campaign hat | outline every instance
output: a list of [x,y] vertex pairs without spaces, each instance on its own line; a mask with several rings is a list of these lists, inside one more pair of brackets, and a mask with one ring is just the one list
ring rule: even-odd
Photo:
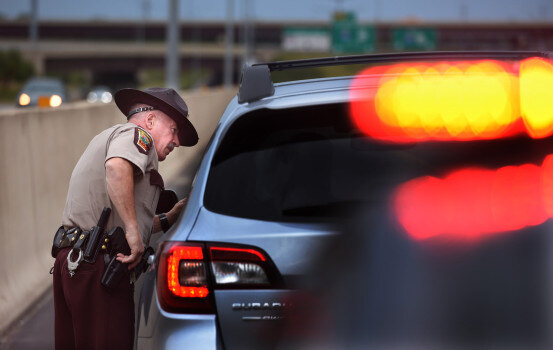
[[181,146],[192,146],[198,143],[198,133],[189,119],[188,107],[184,101],[176,91],[171,88],[153,87],[142,90],[128,88],[122,89],[117,91],[114,96],[115,103],[122,113],[129,118],[132,113],[131,108],[137,104],[145,104],[163,112],[175,121],[179,129],[178,139]]

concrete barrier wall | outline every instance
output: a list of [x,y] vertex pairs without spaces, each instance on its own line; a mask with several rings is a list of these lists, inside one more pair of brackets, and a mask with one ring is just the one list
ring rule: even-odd
[[[49,255],[54,232],[59,225],[67,191],[68,182],[73,168],[92,137],[102,130],[114,124],[125,122],[124,118],[113,103],[106,105],[93,105],[82,102],[69,104],[56,109],[42,109],[38,108],[0,111],[0,284],[0,334],[51,286],[51,276],[49,272],[55,260]],[[160,167],[160,172],[167,182],[178,175],[185,182],[191,181],[207,142],[228,102],[236,92],[233,88],[186,93],[182,94],[189,106],[192,121],[197,128],[200,136],[199,144],[191,148],[177,148]]]

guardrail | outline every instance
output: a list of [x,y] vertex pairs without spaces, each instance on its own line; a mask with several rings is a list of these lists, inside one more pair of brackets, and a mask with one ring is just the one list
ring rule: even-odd
[[[125,119],[113,102],[108,105],[79,102],[67,104],[55,109],[32,108],[0,111],[0,234],[0,279],[2,283],[0,290],[0,333],[2,333],[51,286],[52,281],[49,272],[54,263],[50,251],[54,230],[59,226],[71,173],[80,156],[93,136],[113,124],[124,123]],[[192,148],[177,148],[166,161],[160,164],[160,173],[168,180],[176,176],[185,186],[191,182],[209,138],[228,102],[236,92],[234,88],[183,93],[183,97],[189,106],[192,121],[200,134],[200,142]]]

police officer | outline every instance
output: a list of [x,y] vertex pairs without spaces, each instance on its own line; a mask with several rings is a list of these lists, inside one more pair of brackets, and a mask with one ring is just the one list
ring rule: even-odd
[[[145,90],[127,89],[119,90],[114,97],[117,106],[128,119],[127,123],[113,126],[94,137],[75,167],[71,176],[65,208],[62,217],[62,226],[68,230],[76,228],[89,230],[96,225],[104,207],[110,207],[112,211],[106,226],[106,230],[119,226],[123,228],[130,251],[129,255],[118,254],[117,259],[132,268],[139,262],[152,233],[167,229],[177,218],[184,203],[181,199],[168,213],[154,215],[160,193],[164,186],[163,180],[158,171],[158,161],[163,161],[176,146],[194,146],[198,140],[197,132],[188,118],[188,109],[184,101],[172,88],[150,88]],[[67,256],[72,248],[64,248],[57,254],[53,272],[55,311],[55,349],[132,349],[134,341],[134,315],[133,284],[121,283],[113,290],[106,289],[99,283],[105,268],[104,258],[98,257],[94,263],[80,262],[75,271],[69,271]]]

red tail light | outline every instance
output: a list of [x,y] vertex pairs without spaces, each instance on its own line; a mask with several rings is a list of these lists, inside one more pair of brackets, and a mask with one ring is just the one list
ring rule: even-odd
[[[185,297],[195,297],[204,298],[209,294],[206,277],[202,248],[198,246],[187,247],[174,246],[170,248],[167,258],[167,281],[169,291],[176,296]],[[182,270],[186,271],[187,275],[183,278],[180,272]]]
[[160,304],[165,311],[179,311],[184,309],[192,313],[211,313],[213,309],[212,297],[209,292],[206,264],[203,253],[204,245],[197,243],[190,243],[184,244],[176,242],[168,242],[162,248],[161,257],[158,268],[157,291]]
[[168,242],[163,245],[158,271],[157,290],[161,307],[166,311],[175,312],[200,313],[214,313],[213,289],[242,289],[282,287],[282,280],[275,266],[268,258],[265,253],[256,248],[224,245],[225,244],[211,244],[180,242]]

